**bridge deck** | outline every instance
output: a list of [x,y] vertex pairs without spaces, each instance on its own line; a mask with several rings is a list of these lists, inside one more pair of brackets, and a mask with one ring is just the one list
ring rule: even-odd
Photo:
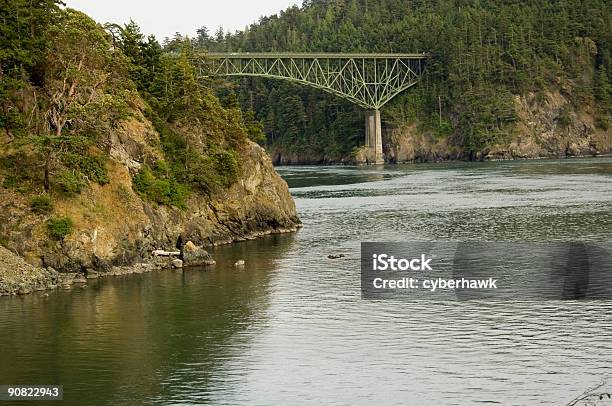
[[426,59],[431,56],[426,53],[296,53],[274,52],[265,53],[261,52],[254,53],[244,52],[232,52],[230,53],[201,53],[202,56],[211,58],[244,59],[252,58],[257,59],[284,58],[293,58],[298,59],[302,58],[313,59],[363,59]]

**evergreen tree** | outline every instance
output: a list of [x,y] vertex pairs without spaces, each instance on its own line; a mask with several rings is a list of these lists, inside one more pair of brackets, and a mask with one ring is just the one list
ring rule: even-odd
[[[513,100],[516,95],[542,91],[563,83],[573,90],[568,94],[576,105],[595,98],[598,110],[610,110],[609,81],[612,76],[612,58],[610,50],[612,16],[607,0],[525,1],[520,2],[495,0],[472,1],[440,0],[435,2],[394,0],[308,0],[299,7],[292,7],[275,16],[263,18],[246,32],[223,36],[220,30],[210,49],[219,51],[368,52],[429,52],[432,56],[427,62],[427,74],[417,86],[401,94],[383,109],[385,124],[403,125],[408,120],[445,137],[463,141],[466,152],[485,149],[511,135],[516,117]],[[268,146],[308,150],[328,156],[336,154],[347,156],[354,147],[363,143],[363,123],[353,117],[361,117],[361,108],[322,92],[278,81],[253,81],[240,89],[248,95],[240,98],[243,108],[253,108],[256,118],[264,121]],[[296,128],[285,109],[285,102],[298,106],[293,95],[299,95],[304,113],[303,128]],[[592,65],[595,56],[598,68],[592,89],[584,74]],[[313,134],[317,134],[317,144],[312,143]]]

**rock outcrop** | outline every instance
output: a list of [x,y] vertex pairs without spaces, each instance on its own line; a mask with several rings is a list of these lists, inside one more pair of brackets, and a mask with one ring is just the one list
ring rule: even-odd
[[[574,106],[569,97],[559,90],[549,90],[538,93],[530,93],[513,97],[517,119],[505,140],[480,151],[467,151],[452,137],[438,137],[430,131],[422,131],[414,124],[407,124],[401,127],[383,130],[383,144],[386,162],[393,163],[434,162],[452,160],[502,160],[548,158],[559,158],[579,156],[593,156],[612,153],[612,127],[603,126],[597,123],[597,114],[593,107],[588,105]],[[365,163],[365,156],[357,150],[355,157],[356,163]]]
[[[31,194],[24,193],[2,186],[2,173],[0,173],[0,243],[21,256],[31,265],[42,268],[51,267],[62,272],[86,272],[91,269],[101,273],[109,272],[115,267],[151,261],[154,250],[179,251],[183,242],[191,241],[194,246],[206,247],[257,238],[268,234],[291,232],[302,226],[286,183],[276,172],[264,149],[248,140],[240,152],[240,176],[230,187],[208,197],[192,192],[184,209],[149,202],[136,193],[132,186],[132,179],[144,161],[149,162],[161,153],[157,147],[160,143],[159,135],[142,112],[142,106],[134,110],[133,117],[124,122],[112,136],[112,145],[107,166],[109,183],[105,185],[91,184],[77,196],[69,198],[54,197],[54,216],[66,216],[72,220],[75,229],[61,241],[50,240],[46,224],[51,215],[34,213],[30,207]],[[182,259],[184,266],[210,263],[211,258],[197,252]]]
[[204,248],[200,246],[196,246],[192,241],[188,241],[182,248],[181,253],[182,265],[187,267],[192,266],[201,266],[214,265],[215,262],[210,255]]
[[37,268],[25,262],[22,258],[0,245],[0,296],[16,294],[27,294],[35,291],[53,289],[59,284],[59,273],[53,269]]

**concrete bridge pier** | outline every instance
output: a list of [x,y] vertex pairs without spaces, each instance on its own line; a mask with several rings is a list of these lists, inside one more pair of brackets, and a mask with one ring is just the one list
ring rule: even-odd
[[380,110],[371,110],[366,112],[365,117],[365,129],[367,158],[368,164],[384,164],[384,156],[382,146],[382,130],[380,114]]

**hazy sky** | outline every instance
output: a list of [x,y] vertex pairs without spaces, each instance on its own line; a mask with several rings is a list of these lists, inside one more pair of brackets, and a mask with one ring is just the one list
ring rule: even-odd
[[84,12],[99,22],[127,23],[131,17],[140,26],[143,33],[148,34],[154,34],[160,42],[166,37],[172,37],[176,31],[193,37],[199,27],[207,26],[212,34],[221,26],[231,31],[240,30],[251,23],[257,21],[261,16],[275,14],[294,4],[301,5],[303,0],[133,0],[64,0],[67,6]]

